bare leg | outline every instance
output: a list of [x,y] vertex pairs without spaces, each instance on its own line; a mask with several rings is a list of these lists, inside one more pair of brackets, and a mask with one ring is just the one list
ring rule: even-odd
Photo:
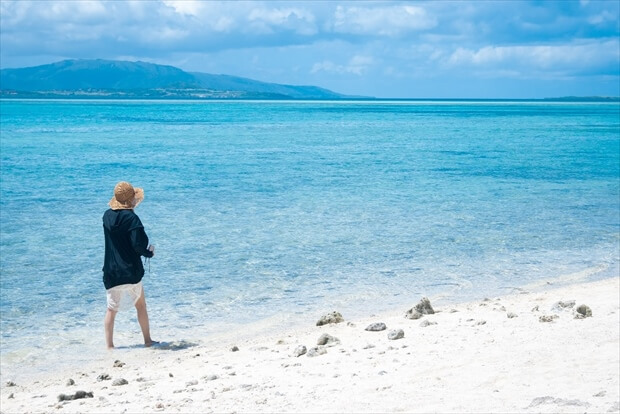
[[135,304],[137,312],[137,316],[139,324],[141,328],[144,339],[144,343],[146,347],[150,347],[155,342],[151,339],[150,335],[150,331],[149,320],[147,310],[145,297],[143,289],[142,294]]
[[115,318],[117,312],[112,310],[108,308],[104,320],[104,326],[107,348],[112,350],[114,347],[113,338],[113,334]]

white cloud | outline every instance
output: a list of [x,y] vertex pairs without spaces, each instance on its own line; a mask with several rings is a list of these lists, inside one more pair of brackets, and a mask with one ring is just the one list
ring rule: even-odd
[[605,41],[594,41],[575,42],[564,45],[505,46],[488,46],[475,50],[464,48],[459,48],[450,55],[446,62],[450,66],[461,66],[466,65],[480,67],[522,67],[542,70],[552,68],[591,68],[620,61],[620,43],[617,38]]
[[42,2],[20,1],[2,0],[0,3],[0,15],[2,22],[2,27],[3,31],[7,28],[15,28],[19,25],[34,27],[44,22],[73,22],[81,24],[87,24],[99,21],[104,21],[109,19],[109,14],[104,3],[97,1],[78,1]]
[[593,25],[599,25],[604,24],[608,22],[612,22],[616,20],[617,16],[606,10],[605,10],[600,13],[596,15],[591,16],[587,19],[588,23],[589,23]]
[[318,30],[315,23],[315,16],[308,10],[297,8],[274,8],[270,9],[264,8],[255,8],[248,14],[247,19],[254,27],[265,33],[273,33],[279,29],[292,30],[297,33],[304,35],[311,35],[316,34]]
[[282,25],[287,23],[291,19],[297,19],[301,21],[314,22],[314,16],[309,12],[301,9],[289,8],[283,9],[255,9],[251,11],[248,17],[250,21],[260,20],[275,25]]
[[315,63],[312,67],[310,73],[315,74],[320,72],[324,72],[340,74],[354,74],[360,76],[362,76],[369,66],[370,66],[374,63],[374,59],[369,56],[357,55],[352,57],[346,65],[342,65],[336,64],[331,61],[327,60]]
[[344,67],[340,65],[337,65],[332,62],[328,60],[325,60],[321,62],[314,63],[310,72],[311,74],[315,74],[323,71],[327,72],[344,73]]
[[227,32],[234,28],[235,24],[235,20],[231,18],[226,16],[221,16],[216,20],[212,26],[213,29],[218,32]]
[[318,31],[314,15],[309,9],[301,7],[276,7],[283,3],[255,2],[240,2],[185,0],[163,0],[162,4],[173,13],[160,13],[166,22],[184,26],[190,28],[196,36],[210,32],[227,33],[233,35],[268,36],[279,35],[283,32],[293,32],[303,35],[315,35]]
[[75,2],[52,2],[46,12],[52,20],[64,20],[81,21],[86,22],[105,16],[106,12],[106,9],[103,4],[97,1],[79,1]]
[[[306,83],[349,89],[353,94],[377,94],[363,89],[387,87],[390,82],[405,88],[416,79],[453,79],[455,74],[471,80],[494,76],[498,79],[550,79],[554,76],[564,79],[590,79],[579,84],[585,86],[606,76],[617,77],[620,59],[618,31],[619,7],[618,1],[582,1],[582,8],[577,2],[566,5],[562,2],[520,2],[461,0],[457,2],[437,1],[299,1],[105,0],[0,0],[0,55],[2,67],[17,67],[48,63],[65,58],[95,58],[116,59],[126,57],[178,66],[187,70],[255,77],[275,82]],[[359,84],[361,89],[354,93],[353,84]],[[260,61],[251,63],[255,55]]]
[[171,7],[178,13],[184,15],[196,16],[200,16],[204,9],[203,7],[205,3],[197,0],[163,0],[163,3],[167,6]]
[[154,30],[150,31],[148,35],[144,40],[148,42],[153,41],[161,41],[168,42],[179,41],[189,36],[189,32],[185,30],[176,29],[169,27],[164,27]]
[[368,66],[374,63],[374,59],[370,56],[357,55],[350,59],[349,66]]
[[432,28],[437,25],[437,21],[434,17],[427,14],[426,10],[420,7],[406,5],[402,6],[381,7],[348,7],[338,6],[335,11],[331,28],[334,32],[361,35],[366,35],[397,36],[412,31],[418,31]]

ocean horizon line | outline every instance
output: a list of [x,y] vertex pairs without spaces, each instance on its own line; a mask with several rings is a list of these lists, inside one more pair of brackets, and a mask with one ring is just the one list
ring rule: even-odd
[[530,102],[553,103],[620,103],[620,96],[581,96],[534,98],[460,98],[456,97],[448,98],[407,98],[371,97],[321,98],[257,98],[229,98],[171,97],[142,97],[138,96],[130,97],[95,95],[68,95],[63,96],[17,97],[0,96],[0,101],[135,101],[198,102],[202,101],[209,102],[305,102],[369,102],[373,103],[380,102],[447,102],[451,103],[466,102],[482,103],[487,102],[493,103],[510,102],[525,103]]

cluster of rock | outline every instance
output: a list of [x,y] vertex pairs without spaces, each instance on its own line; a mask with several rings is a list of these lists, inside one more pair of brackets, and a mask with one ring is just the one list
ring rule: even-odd
[[[113,386],[127,385],[128,381],[126,379],[120,378],[116,378],[112,383]],[[104,381],[111,380],[111,376],[110,375],[106,373],[102,373],[97,377],[97,381],[99,382]]]
[[[364,329],[367,331],[376,332],[386,330],[387,328],[386,324],[382,322],[379,322],[371,324]],[[401,329],[391,330],[388,334],[388,339],[393,340],[404,338],[404,331]]]
[[[341,343],[339,339],[328,334],[324,333],[318,338],[316,346],[309,349],[304,345],[298,345],[292,354],[295,358],[304,355],[311,357],[322,355],[327,353],[327,348]],[[415,320],[419,319],[426,315],[431,315],[436,313],[427,297],[423,297],[418,304],[406,311],[405,318]],[[316,322],[316,326],[321,326],[340,323],[345,321],[342,314],[336,311],[333,311],[324,315]],[[574,318],[580,319],[592,316],[592,310],[586,305],[581,305],[574,309]],[[573,299],[569,301],[559,301],[551,309],[557,311],[569,310],[574,308],[576,303]],[[379,332],[387,330],[386,324],[382,322],[373,322],[364,329],[370,332]],[[394,340],[404,338],[405,334],[404,329],[393,329],[388,332],[388,340]],[[556,314],[550,315],[543,315],[539,317],[539,322],[552,322],[560,316]],[[421,328],[436,325],[437,322],[426,319],[420,323]],[[514,318],[518,317],[517,313],[507,312],[507,318]],[[481,320],[474,325],[484,325],[487,321]],[[538,306],[531,310],[534,312],[539,311]],[[505,306],[499,309],[505,311]]]
[[[325,354],[327,352],[325,348],[339,344],[341,340],[325,333],[320,336],[317,342],[317,346],[308,349],[305,345],[298,345],[291,354],[295,357],[299,357],[305,355],[312,357]],[[419,303],[406,312],[405,317],[409,319],[418,319],[425,315],[429,315],[435,313],[428,298],[424,297]],[[316,326],[321,326],[340,323],[345,321],[342,314],[336,311],[333,311],[324,315],[316,322]],[[371,332],[378,332],[387,330],[386,324],[382,322],[375,322],[367,326],[365,330]],[[404,338],[405,334],[404,329],[393,329],[388,332],[388,340],[396,340]],[[420,325],[424,327],[437,324],[436,322],[430,321],[425,321]],[[350,326],[355,326],[351,323]]]
[[[293,352],[293,357],[299,357],[306,354],[309,357],[313,357],[325,354],[327,353],[326,347],[334,346],[341,343],[339,339],[326,333],[324,333],[318,338],[316,346],[312,347],[309,349],[304,345],[298,345]],[[343,317],[338,311],[333,311],[324,315],[316,322],[316,326],[322,326],[330,324],[335,324],[345,322]]]
[[[572,310],[574,309],[573,313],[574,319],[583,319],[588,317],[592,317],[592,311],[590,307],[584,304],[581,305],[575,308],[576,302],[575,300],[570,300],[566,301],[559,301],[554,304],[551,308],[552,311],[559,312]],[[557,313],[552,315],[543,315],[539,317],[539,322],[551,322],[556,319],[560,317]],[[539,307],[537,306],[531,310],[534,312],[539,311]]]
[[324,333],[318,338],[317,342],[317,346],[313,347],[308,350],[305,345],[301,345],[297,346],[293,352],[293,356],[298,357],[305,355],[309,357],[313,357],[321,355],[328,353],[327,352],[326,348],[334,346],[340,344],[340,340],[334,336]]
[[[66,394],[62,393],[57,396],[58,402],[69,401],[86,398],[93,398],[94,396],[93,392],[88,392],[79,390],[74,393],[70,394]],[[123,378],[118,378],[112,381],[112,386],[118,386],[127,385],[128,381]],[[103,373],[98,375],[96,379],[98,382],[111,380],[113,378],[107,373]],[[114,360],[113,367],[117,368],[121,368],[127,364],[118,360]],[[73,379],[69,378],[66,383],[66,386],[73,386],[76,384]]]

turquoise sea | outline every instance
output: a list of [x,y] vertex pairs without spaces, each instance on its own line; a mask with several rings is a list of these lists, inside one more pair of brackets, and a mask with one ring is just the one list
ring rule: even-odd
[[[0,105],[0,257],[1,375],[52,370],[60,360],[85,361],[104,349],[103,322],[106,295],[101,278],[104,242],[101,219],[117,181],[125,180],[145,189],[145,200],[136,210],[157,250],[144,279],[153,337],[165,341],[199,341],[217,332],[280,315],[314,321],[325,312],[338,309],[347,319],[397,308],[405,311],[425,295],[440,303],[515,293],[517,289],[618,276],[620,239],[620,107],[618,103],[339,101],[215,101],[1,100]],[[129,349],[142,343],[133,309],[118,314],[115,345]]]

